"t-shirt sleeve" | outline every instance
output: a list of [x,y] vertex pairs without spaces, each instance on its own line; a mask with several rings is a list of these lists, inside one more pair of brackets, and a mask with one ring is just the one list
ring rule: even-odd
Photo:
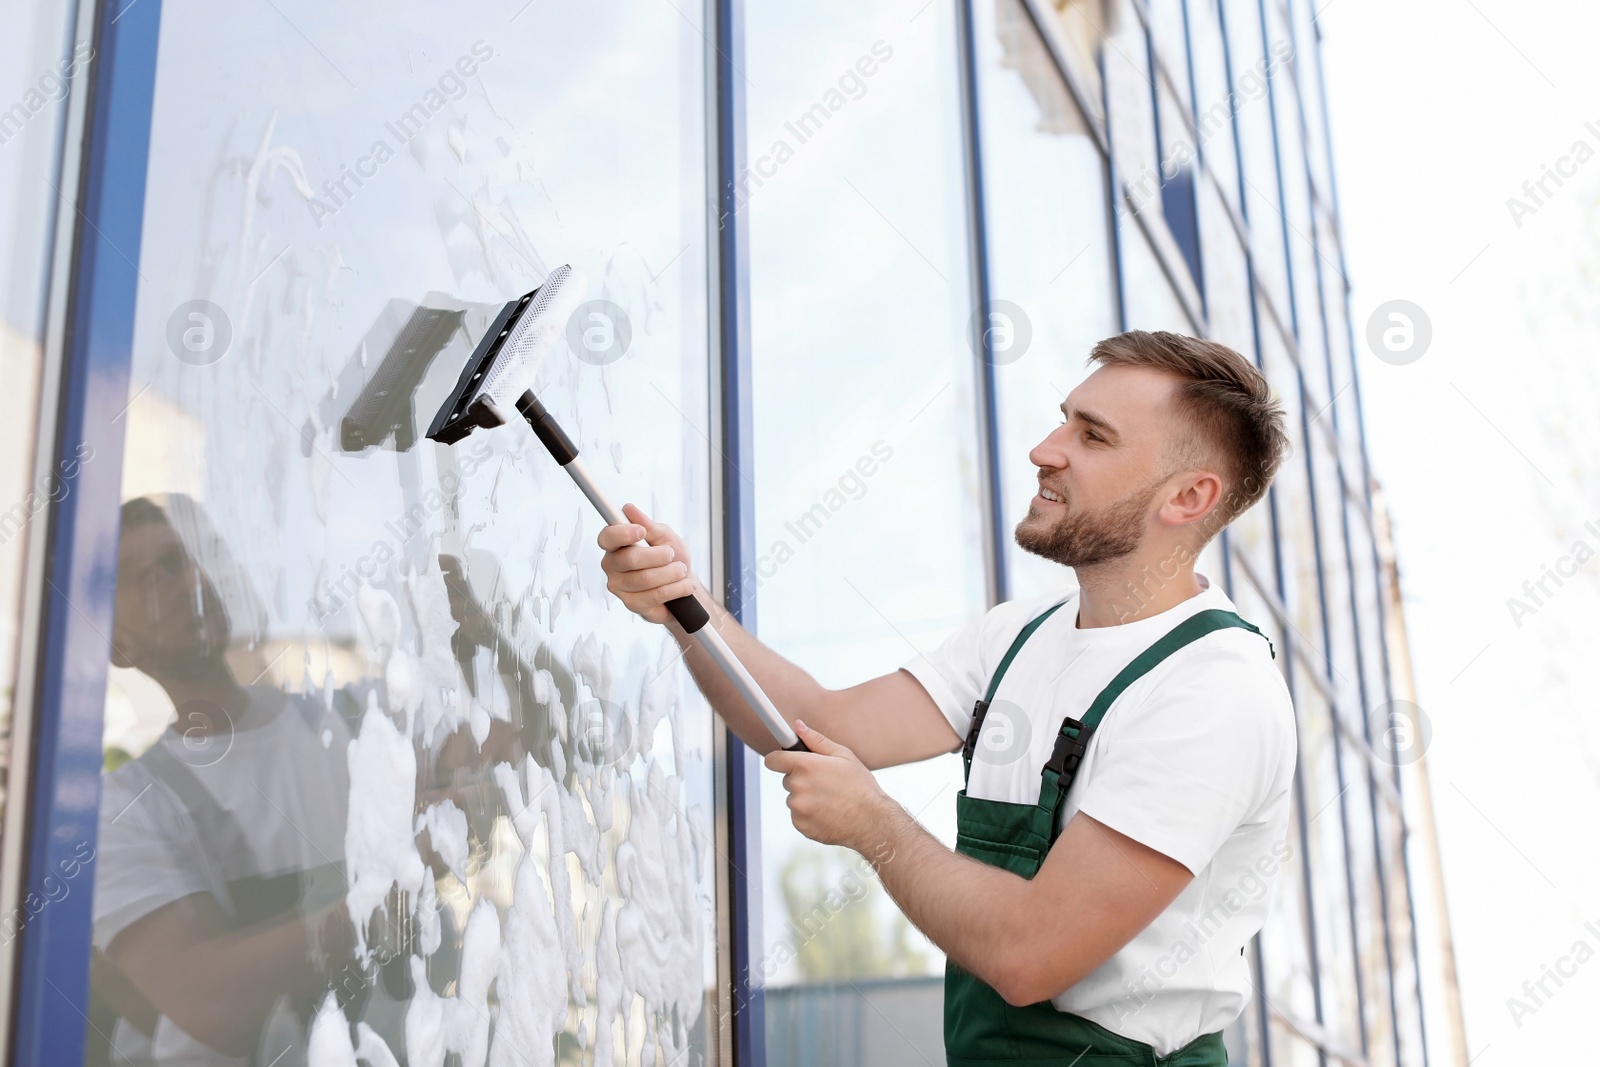
[[191,817],[170,791],[135,761],[104,778],[96,855],[93,903],[94,943],[103,950],[128,926],[161,907],[192,894],[211,891],[203,872],[207,861],[193,846],[198,832]]
[[1149,695],[1136,705],[1118,707],[1103,725],[1094,772],[1083,783],[1077,808],[1098,821],[1174,859],[1198,875],[1232,833],[1289,783],[1295,752],[1293,712],[1280,672],[1225,641],[1180,651],[1154,686],[1150,677],[1142,681]]
[[984,653],[994,643],[994,633],[1001,632],[1008,642],[1023,627],[1025,610],[1033,605],[1013,601],[996,606],[983,615],[974,618],[948,637],[932,653],[915,655],[901,666],[923,686],[958,736],[965,738],[972,719],[973,706],[986,690],[990,673],[998,664],[1001,653],[994,654],[992,663]]

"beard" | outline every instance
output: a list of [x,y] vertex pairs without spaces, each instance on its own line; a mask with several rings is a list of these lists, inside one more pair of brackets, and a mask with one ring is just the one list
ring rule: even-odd
[[1065,566],[1076,568],[1100,564],[1126,556],[1138,548],[1144,536],[1146,511],[1155,486],[1146,485],[1094,513],[1073,509],[1070,501],[1062,507],[1062,512],[1052,524],[1045,513],[1030,505],[1028,516],[1017,525],[1014,532],[1016,543],[1024,550]]

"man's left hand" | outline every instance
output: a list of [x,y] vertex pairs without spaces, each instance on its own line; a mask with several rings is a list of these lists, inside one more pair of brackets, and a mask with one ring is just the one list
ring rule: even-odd
[[821,843],[840,845],[860,850],[870,846],[871,831],[884,820],[884,805],[891,802],[870,771],[852,752],[796,719],[793,728],[811,752],[771,751],[763,760],[768,769],[782,773],[793,824],[804,836]]

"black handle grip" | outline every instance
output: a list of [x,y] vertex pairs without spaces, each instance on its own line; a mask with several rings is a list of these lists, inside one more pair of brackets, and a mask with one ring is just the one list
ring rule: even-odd
[[804,752],[812,751],[807,747],[803,741],[797,738],[795,744],[787,747],[785,751]]
[[517,409],[559,465],[566,466],[578,456],[578,450],[559,425],[539,401],[530,389],[524,392],[516,404]]
[[694,634],[709,622],[709,614],[694,595],[687,595],[665,602],[665,606],[688,634]]

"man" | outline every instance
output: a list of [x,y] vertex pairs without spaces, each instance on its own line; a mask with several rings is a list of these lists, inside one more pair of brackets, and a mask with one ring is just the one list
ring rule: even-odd
[[[163,688],[177,714],[153,744],[104,775],[94,900],[93,1010],[86,1064],[223,1067],[304,1061],[306,1020],[330,990],[351,1018],[369,1024],[399,1047],[400,1001],[409,996],[408,955],[420,936],[420,922],[370,922],[375,961],[357,961],[346,893],[345,850],[351,791],[348,750],[360,726],[368,693],[387,705],[383,683],[368,678],[307,695],[236,678],[233,654],[264,629],[264,612],[251,582],[195,500],[170,493],[161,502],[142,496],[122,505],[112,655],[116,667],[137,669]],[[433,763],[438,775],[420,781],[417,809],[489,784],[488,758],[520,759],[520,742],[507,723],[494,722],[481,750],[465,727],[444,740]],[[458,960],[456,931],[444,909],[429,974],[447,982]],[[482,611],[451,584],[451,615],[482,633]],[[447,869],[430,837],[423,855],[435,875]],[[471,658],[472,637],[465,635],[457,651]],[[447,582],[466,584],[458,566]]]
[[[337,961],[349,954],[342,867],[348,781],[343,753],[351,737],[344,717],[304,703],[268,684],[240,685],[227,658],[237,629],[250,629],[250,621],[232,617],[221,589],[235,575],[197,503],[175,493],[163,505],[142,496],[122,505],[112,663],[140,670],[164,689],[177,716],[149,749],[104,776],[95,893],[93,988],[97,1017],[87,1062],[244,1066],[270,1045],[274,1053],[294,1043],[299,1020],[328,982],[317,954]],[[196,544],[209,547],[210,559],[196,556]]]
[[[1130,332],[1100,342],[1089,357],[1098,367],[1061,405],[1064,421],[1030,452],[1040,486],[1014,536],[1023,548],[1075,570],[1077,591],[999,605],[946,641],[933,655],[847,689],[829,691],[722,616],[717,627],[809,747],[810,753],[784,752],[692,645],[686,660],[715,710],[783,776],[795,827],[815,840],[854,848],[873,862],[886,889],[910,919],[946,953],[945,1036],[949,1062],[960,1067],[1025,1060],[1036,1065],[1137,1063],[1205,1067],[1227,1063],[1220,1032],[1241,1013],[1251,991],[1245,946],[1265,921],[1272,878],[1283,860],[1296,748],[1292,707],[1268,643],[1193,565],[1205,542],[1264,495],[1288,447],[1282,412],[1260,372],[1222,345],[1168,333]],[[661,604],[688,592],[714,603],[693,578],[682,539],[629,505],[629,521],[601,531],[609,587],[633,611],[678,630]],[[950,852],[879,789],[870,771],[959,749],[970,760],[967,788],[958,796],[958,850]]]

